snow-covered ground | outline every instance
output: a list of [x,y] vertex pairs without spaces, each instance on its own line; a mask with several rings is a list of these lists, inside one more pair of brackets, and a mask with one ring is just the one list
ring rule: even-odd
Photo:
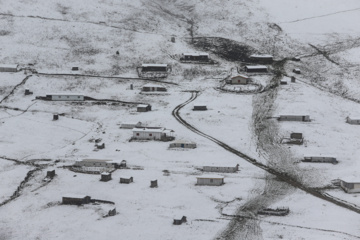
[[[359,50],[357,26],[360,4],[354,0],[343,2],[326,0],[312,1],[259,0],[255,1],[222,1],[212,0],[203,2],[155,0],[150,2],[138,1],[77,1],[43,1],[21,2],[1,0],[0,63],[19,63],[21,67],[30,67],[45,75],[21,71],[17,73],[0,73],[0,149],[0,203],[9,199],[30,170],[38,169],[23,186],[18,197],[4,205],[0,205],[0,239],[115,239],[120,237],[124,239],[279,239],[359,239],[360,233],[358,226],[359,214],[338,206],[286,185],[278,179],[207,139],[191,131],[174,118],[172,111],[191,97],[190,91],[198,91],[198,97],[179,111],[182,118],[201,131],[221,141],[264,164],[295,175],[307,187],[318,188],[335,197],[360,206],[358,194],[347,194],[331,185],[331,180],[350,176],[360,178],[358,158],[360,127],[345,123],[345,118],[360,111],[360,104],[343,98],[349,93],[356,97],[360,89],[358,78]],[[293,68],[301,68],[302,73],[294,84],[280,85],[273,97],[265,98],[272,90],[254,94],[239,94],[217,90],[220,83],[232,70],[233,76],[239,64],[232,55],[224,59],[215,54],[222,46],[221,37],[235,40],[239,46],[249,46],[258,52],[272,54],[278,59],[302,55],[301,62],[286,61],[283,74],[290,76]],[[196,142],[197,149],[168,149],[169,142],[151,141],[129,141],[133,134],[131,129],[120,129],[120,123],[141,121],[145,126],[173,129],[175,138]],[[73,172],[64,167],[86,158],[126,160],[129,168],[116,170],[110,182],[101,182],[99,175]],[[142,63],[169,63],[173,70],[166,79],[159,79],[170,83],[157,83],[167,88],[167,93],[141,93],[141,87],[151,81],[138,79],[136,68]],[[178,61],[181,53],[204,50],[191,44],[190,33],[197,37],[210,37],[208,49],[211,58],[220,63],[215,65],[183,64]],[[240,164],[238,173],[220,173],[225,179],[225,184],[218,187],[196,185],[196,177],[204,174],[200,169],[204,166],[234,166]],[[98,205],[69,206],[61,204],[62,196],[69,193],[89,195],[93,198],[115,202],[117,216],[103,218],[110,206],[102,203]],[[35,97],[56,92],[82,93],[87,97],[123,101],[128,103],[91,101],[79,102],[43,101]],[[262,143],[258,139],[272,139],[270,143],[292,132],[303,132],[305,140],[304,145],[296,146]],[[250,205],[261,207],[290,207],[290,214],[284,217],[258,217]],[[303,156],[312,155],[337,155],[339,164],[315,164],[298,162]],[[234,218],[223,214],[256,216],[259,228],[249,226],[250,236],[236,232],[243,227],[241,218]],[[299,114],[310,114],[311,122],[279,122],[272,118],[280,114]],[[270,84],[277,72],[266,75],[252,75],[252,80],[264,86]],[[151,112],[136,112],[136,103],[148,103],[153,106]],[[45,183],[46,170],[56,169],[56,176],[51,182]],[[258,125],[253,118],[268,112],[273,115]],[[206,103],[208,111],[192,111],[193,104]],[[328,92],[339,86],[344,90],[349,89],[342,97]],[[135,181],[130,184],[119,184],[121,176],[132,176]],[[175,227],[171,222],[187,215],[187,223]],[[98,77],[54,75],[55,73],[90,74]],[[105,149],[96,150],[95,138],[106,145]],[[150,188],[150,180],[158,179],[158,188]],[[321,54],[307,43],[313,44],[326,53]],[[238,233],[234,238],[223,237],[230,232]],[[26,76],[32,74],[25,83],[17,86]],[[27,87],[34,95],[23,95]],[[52,118],[55,113],[61,114],[56,122]],[[79,71],[71,71],[71,67],[80,67]],[[104,78],[100,76],[115,76],[119,78]],[[170,42],[171,36],[175,36],[175,43]],[[12,158],[24,163],[15,163]]]

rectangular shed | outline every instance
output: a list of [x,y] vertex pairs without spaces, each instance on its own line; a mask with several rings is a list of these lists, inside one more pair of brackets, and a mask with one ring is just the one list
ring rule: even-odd
[[78,205],[87,204],[91,202],[91,197],[89,196],[83,195],[71,194],[67,194],[62,197],[62,204],[74,205]]
[[109,168],[114,168],[116,169],[120,167],[120,165],[118,162],[108,159],[84,159],[80,161],[76,161],[74,165],[76,167],[92,167]]
[[164,86],[156,84],[149,84],[151,83],[147,84],[142,87],[142,91],[147,92],[166,92],[167,90]]
[[171,143],[170,142],[169,148],[196,148],[197,146],[195,142],[188,141],[182,140],[177,140],[179,141],[175,141]]
[[185,53],[181,54],[183,55],[181,60],[190,61],[208,61],[209,59],[209,54],[207,53]]
[[198,103],[199,104],[194,104],[193,109],[195,111],[203,111],[207,110],[207,105],[206,104]]
[[132,177],[122,176],[124,177],[120,177],[120,183],[128,184],[132,182],[133,182],[133,177]]
[[168,65],[166,64],[142,64],[142,68],[141,71],[144,72],[167,72],[168,69]]
[[347,193],[360,193],[360,180],[351,178],[344,178],[340,180],[340,185],[343,190]]
[[245,66],[245,71],[249,73],[256,72],[260,73],[263,72],[268,72],[268,70],[267,66],[261,65],[257,65],[255,66]]
[[360,125],[360,116],[350,116],[352,117],[347,117],[346,120],[347,123],[354,125]]
[[298,121],[309,122],[310,120],[310,119],[309,115],[279,115],[281,116],[277,119],[280,121]]
[[0,72],[17,72],[18,70],[18,65],[16,64],[0,64]]
[[337,157],[331,156],[305,156],[303,160],[301,161],[305,162],[309,162],[322,163],[328,163],[337,164],[338,162],[336,158]]
[[168,138],[172,138],[172,134],[174,131],[169,129],[161,128],[135,128],[131,131],[133,131],[133,139],[142,140],[171,140]]
[[227,81],[228,84],[234,84],[234,85],[238,84],[245,85],[249,83],[250,78],[248,76],[242,75],[238,75],[233,77],[228,80]]
[[224,184],[224,177],[216,175],[202,175],[204,176],[197,177],[197,185],[202,185],[215,186],[219,186]]
[[49,93],[51,94],[46,94],[46,98],[49,100],[56,101],[84,101],[84,96],[83,94],[75,93]]
[[152,106],[149,104],[140,104],[138,105],[137,106],[137,112],[147,112],[152,110]]

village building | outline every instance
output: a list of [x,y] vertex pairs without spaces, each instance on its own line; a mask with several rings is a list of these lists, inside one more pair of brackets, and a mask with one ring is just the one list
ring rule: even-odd
[[112,169],[116,169],[120,167],[120,164],[116,161],[111,160],[107,159],[83,159],[83,160],[75,162],[74,167],[87,167],[92,168],[90,167],[97,168]]
[[18,70],[18,65],[16,64],[0,64],[0,72],[17,72]]
[[47,173],[46,178],[53,179],[55,176],[55,170],[50,170],[52,171],[47,171]]
[[215,175],[202,175],[204,176],[197,177],[197,185],[202,185],[215,186],[219,186],[224,184],[224,177]]
[[359,117],[353,116],[349,117],[347,117],[346,120],[347,123],[354,125],[360,125],[360,115]]
[[228,167],[212,166],[203,166],[203,171],[206,172],[213,172],[230,173],[234,173],[238,171],[239,171],[239,164],[238,164],[234,167]]
[[182,140],[178,140],[176,141],[175,141],[169,144],[169,148],[195,148],[197,147],[196,143],[190,141]]
[[143,126],[141,125],[143,124],[139,121],[140,122],[126,122],[121,124],[120,128],[127,129],[131,129],[139,127]]
[[304,160],[303,158],[302,162],[306,162],[321,163],[328,163],[337,164],[338,162],[336,158],[337,157],[331,156],[304,156]]
[[252,62],[267,64],[271,64],[273,61],[273,56],[268,54],[252,54],[254,55],[250,55],[250,57],[249,57]]
[[133,182],[133,177],[122,176],[124,177],[120,177],[120,183],[128,184]]
[[106,182],[112,180],[112,178],[111,173],[107,172],[103,172],[102,174],[101,172],[101,177],[100,181],[102,181]]
[[298,56],[294,57],[291,59],[294,61],[301,61],[301,58]]
[[268,72],[268,70],[267,66],[261,65],[256,65],[254,66],[245,66],[245,71],[249,73],[257,73]]
[[249,83],[250,78],[248,76],[242,75],[239,75],[235,76],[226,81],[229,84],[237,85],[235,84],[245,85]]
[[196,103],[198,104],[194,104],[193,109],[195,111],[203,111],[207,110],[207,108],[206,104],[200,103]]
[[182,56],[181,60],[188,61],[209,61],[209,54],[207,53],[203,53],[199,52],[201,53],[183,53]]
[[142,67],[141,71],[144,72],[167,72],[168,69],[168,65],[166,64],[142,64],[142,66],[140,67]]
[[78,205],[87,204],[91,202],[91,197],[89,196],[83,195],[71,194],[67,194],[62,197],[62,204],[74,205]]
[[347,193],[360,193],[360,181],[359,179],[355,179],[350,177],[346,178],[342,178],[340,181],[340,185],[343,190]]
[[46,98],[47,100],[56,101],[84,101],[84,96],[83,94],[75,93],[52,93],[50,94],[46,94]]
[[303,134],[301,133],[292,132],[290,135],[290,138],[293,139],[303,139]]
[[138,105],[137,106],[137,112],[147,112],[152,110],[152,106],[149,104],[140,104]]
[[297,68],[292,70],[294,71],[293,72],[297,74],[301,74],[301,70]]
[[280,85],[287,85],[288,84],[288,80],[284,78],[280,80]]
[[174,219],[173,221],[173,225],[181,225],[182,223],[186,223],[187,221],[187,220],[186,216],[184,216],[180,219]]
[[167,90],[164,86],[150,83],[147,84],[142,87],[142,91],[147,92],[166,92]]
[[158,186],[158,181],[156,180],[151,180],[150,183],[150,188],[157,188]]
[[310,118],[309,115],[279,115],[281,116],[277,119],[280,121],[297,121],[310,122]]
[[131,131],[133,131],[133,139],[140,140],[156,140],[169,141],[174,139],[173,134],[174,131],[169,129],[163,128],[135,128]]

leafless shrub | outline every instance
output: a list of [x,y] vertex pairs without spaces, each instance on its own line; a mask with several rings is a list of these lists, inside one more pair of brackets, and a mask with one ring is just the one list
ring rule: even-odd
[[57,3],[56,8],[56,10],[62,14],[63,15],[65,15],[69,13],[70,7],[65,6],[59,3]]
[[10,35],[11,31],[5,30],[0,30],[0,36],[3,36]]

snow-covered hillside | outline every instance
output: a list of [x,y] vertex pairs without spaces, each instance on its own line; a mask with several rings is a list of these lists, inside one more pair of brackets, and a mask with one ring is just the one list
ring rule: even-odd
[[[99,0],[81,1],[20,1],[0,0],[0,64],[19,64],[17,73],[0,72],[0,239],[197,239],[359,239],[360,202],[359,193],[347,194],[332,181],[350,177],[360,182],[358,157],[360,126],[346,123],[346,116],[360,116],[359,54],[360,37],[357,27],[360,4],[355,0],[341,2],[332,0],[306,1],[285,0],[193,1],[179,0],[127,1]],[[145,126],[172,130],[176,140],[196,142],[196,149],[173,149],[168,146],[174,141],[133,140],[133,130],[120,128],[121,123],[140,122]],[[127,162],[127,168],[115,169],[109,182],[100,181],[101,174],[80,172],[70,166],[84,159],[108,159]],[[170,65],[168,78],[147,79],[139,77],[137,68],[144,63],[157,63]],[[244,65],[252,65],[250,54],[271,54],[275,60],[267,65],[268,73],[246,73]],[[207,52],[212,60],[211,65],[180,61],[181,53]],[[79,206],[62,204],[62,197],[69,194],[90,196],[94,201]],[[75,93],[85,97],[85,101],[51,101],[45,96],[52,93]],[[224,177],[225,184],[218,186],[197,185],[197,177],[215,174]],[[304,156],[336,156],[339,164],[301,162]],[[234,167],[239,163],[239,171],[232,173],[202,172],[203,166]],[[277,121],[278,115],[310,115],[311,122]],[[269,216],[257,214],[260,209],[290,208],[287,216]],[[304,135],[304,145],[281,144],[293,131]],[[249,85],[229,85],[225,81],[239,74],[250,76]],[[141,89],[147,82],[167,88],[166,92],[146,92]],[[148,112],[137,112],[137,104],[151,104],[152,110]],[[193,111],[195,104],[206,104],[207,111]],[[48,171],[55,169],[56,175],[52,180],[44,180]],[[122,177],[134,177],[131,184],[119,184]],[[174,225],[173,221],[185,216],[188,220],[180,225]],[[149,188],[152,180],[158,180],[158,188]],[[116,216],[105,216],[115,207]],[[294,68],[300,68],[301,74],[293,73]],[[280,80],[287,80],[287,84],[280,84]],[[32,94],[24,95],[27,88]],[[60,119],[52,120],[57,113]],[[293,75],[296,82],[289,81]]]

